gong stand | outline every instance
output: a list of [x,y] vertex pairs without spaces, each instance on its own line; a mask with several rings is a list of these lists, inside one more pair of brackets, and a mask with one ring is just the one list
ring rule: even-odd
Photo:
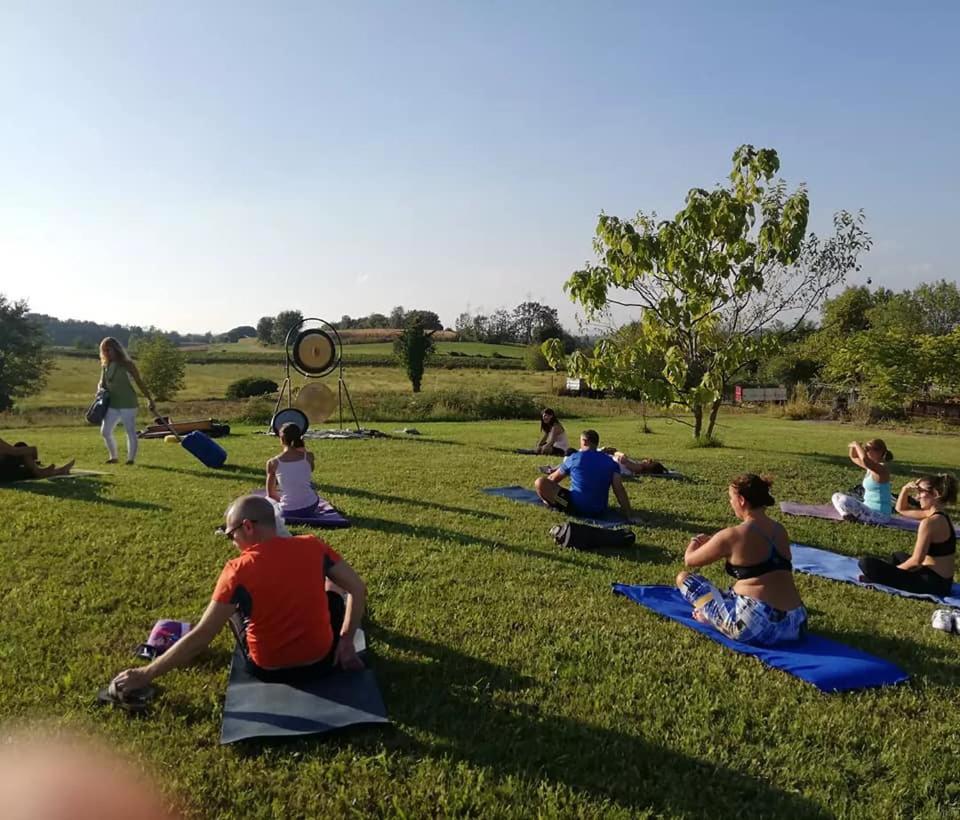
[[325,320],[317,318],[307,318],[290,328],[285,339],[285,376],[273,414],[276,420],[285,394],[287,398],[287,410],[293,409],[293,397],[291,377],[291,366],[299,373],[309,379],[322,377],[338,370],[338,388],[337,395],[339,424],[342,431],[344,414],[343,399],[345,395],[357,432],[361,432],[359,421],[343,375],[342,341],[335,327]]

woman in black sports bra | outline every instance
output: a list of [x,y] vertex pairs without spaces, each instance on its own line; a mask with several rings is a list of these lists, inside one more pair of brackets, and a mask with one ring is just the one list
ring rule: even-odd
[[702,576],[683,571],[677,577],[677,585],[682,595],[694,608],[694,617],[736,640],[759,645],[768,645],[800,639],[806,632],[807,614],[793,580],[789,539],[783,526],[768,517],[765,508],[775,503],[770,493],[771,480],[754,474],[745,474],[734,480],[728,489],[730,505],[742,524],[724,529],[713,536],[697,535],[689,543],[683,556],[687,567],[701,567],[726,558],[726,572],[736,580],[733,587],[724,593]]
[[[941,597],[951,594],[955,569],[956,533],[952,521],[944,511],[944,506],[957,501],[957,480],[953,475],[943,474],[935,476],[927,476],[902,486],[896,504],[898,514],[921,521],[912,553],[901,552],[893,553],[888,560],[872,556],[861,557],[859,564],[864,579],[907,591]],[[911,494],[916,496],[920,510],[910,506]]]

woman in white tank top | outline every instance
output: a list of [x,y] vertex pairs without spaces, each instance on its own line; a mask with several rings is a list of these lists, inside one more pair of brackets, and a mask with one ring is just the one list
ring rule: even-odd
[[283,452],[266,463],[268,498],[279,503],[283,513],[295,511],[307,510],[317,505],[319,498],[312,484],[312,472],[314,465],[314,456],[305,447],[300,429],[296,424],[289,423],[282,426],[279,433],[283,446]]

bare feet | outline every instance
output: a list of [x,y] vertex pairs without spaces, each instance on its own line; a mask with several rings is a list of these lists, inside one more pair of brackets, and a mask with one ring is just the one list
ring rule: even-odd
[[71,460],[60,467],[54,470],[53,475],[68,475],[75,463],[75,460]]

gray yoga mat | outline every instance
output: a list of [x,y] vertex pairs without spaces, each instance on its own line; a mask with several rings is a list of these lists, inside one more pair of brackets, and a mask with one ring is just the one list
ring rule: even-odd
[[247,739],[273,737],[289,737],[324,733],[360,725],[390,723],[374,673],[369,667],[357,672],[337,671],[304,684],[265,683],[247,673],[242,652],[237,648],[234,652],[225,700],[220,744],[227,744]]
[[[796,516],[817,518],[836,521],[843,521],[843,518],[831,504],[804,504],[787,501],[780,503],[780,510],[785,513]],[[881,526],[913,532],[917,531],[920,521],[896,515],[892,515],[885,523],[875,526]]]

